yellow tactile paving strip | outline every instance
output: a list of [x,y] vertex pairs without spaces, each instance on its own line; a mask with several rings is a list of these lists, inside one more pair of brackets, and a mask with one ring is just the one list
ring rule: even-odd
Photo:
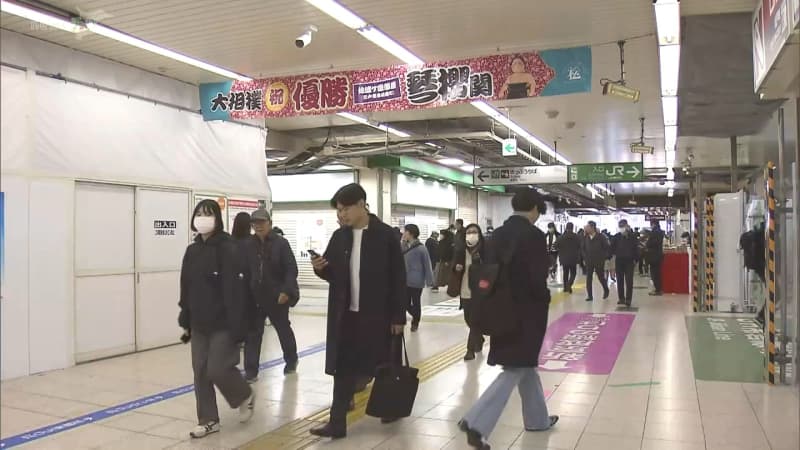
[[[247,450],[299,450],[304,449],[322,440],[323,439],[312,435],[308,431],[314,427],[326,423],[329,419],[330,408],[326,408],[305,418],[297,419],[279,428],[265,434],[240,448]],[[420,382],[426,381],[462,359],[466,349],[466,342],[454,346],[427,359],[414,365],[419,369],[419,375]],[[371,385],[366,390],[355,395],[355,409],[348,414],[347,419],[349,425],[365,416],[366,405],[370,395]],[[453,317],[426,317],[424,321],[437,322],[460,322],[464,320],[459,316]],[[569,295],[560,292],[553,295],[551,302],[551,307],[565,300]],[[326,315],[321,313],[305,312],[300,315]],[[583,286],[575,285],[575,289]]]

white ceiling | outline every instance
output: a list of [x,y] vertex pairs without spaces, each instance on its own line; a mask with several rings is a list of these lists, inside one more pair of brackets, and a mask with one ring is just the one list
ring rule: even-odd
[[[496,104],[511,107],[511,117],[546,142],[558,141],[558,150],[574,162],[627,161],[640,158],[628,152],[628,145],[640,137],[639,117],[646,117],[646,142],[664,150],[654,13],[651,0],[487,1],[439,0],[342,0],[346,6],[381,29],[426,61],[520,51],[586,45],[593,45],[593,93],[530,99]],[[252,76],[259,76],[381,66],[400,63],[397,59],[301,0],[239,0],[222,2],[213,0],[46,0],[48,4],[189,55]],[[213,74],[87,32],[77,36],[65,32],[34,28],[28,21],[2,13],[1,27],[193,83],[217,80]],[[641,89],[641,102],[634,104],[601,96],[599,78],[619,78],[617,39],[626,40],[626,79],[631,86]],[[435,110],[374,114],[374,119],[386,122],[481,116],[471,105],[461,105]],[[682,0],[682,14],[706,14],[752,11],[756,0]],[[311,117],[267,121],[268,126],[275,129],[295,129],[350,124],[339,117]],[[311,23],[320,29],[310,47],[297,50],[293,40]],[[648,167],[664,166],[664,154],[662,150],[644,160]],[[556,119],[548,119],[544,113],[550,109],[560,112]],[[575,128],[567,130],[565,122],[576,122]]]

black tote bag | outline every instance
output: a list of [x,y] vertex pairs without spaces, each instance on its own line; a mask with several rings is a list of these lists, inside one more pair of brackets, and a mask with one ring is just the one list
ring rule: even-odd
[[380,418],[401,418],[410,416],[413,407],[419,384],[418,369],[410,367],[404,337],[401,336],[402,353],[400,365],[396,363],[397,358],[393,358],[390,364],[380,366],[376,369],[375,378],[366,410],[367,415]]

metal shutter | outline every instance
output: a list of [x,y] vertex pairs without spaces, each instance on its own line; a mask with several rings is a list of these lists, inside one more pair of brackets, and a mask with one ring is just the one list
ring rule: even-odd
[[273,224],[284,231],[284,236],[289,242],[297,260],[299,273],[298,282],[302,287],[326,287],[327,283],[316,276],[312,268],[307,250],[311,249],[323,254],[333,233],[338,227],[336,212],[329,205],[320,203],[304,204],[274,204],[273,217]]
[[458,209],[456,212],[456,219],[460,218],[464,220],[464,225],[466,226],[473,223],[478,223],[477,198],[478,195],[476,190],[471,190],[471,189],[459,186],[457,190],[458,204]]

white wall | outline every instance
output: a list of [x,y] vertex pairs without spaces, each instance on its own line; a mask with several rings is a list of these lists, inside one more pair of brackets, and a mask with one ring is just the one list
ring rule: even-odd
[[492,220],[493,227],[496,228],[503,224],[513,213],[513,209],[511,203],[512,196],[508,195],[499,195],[491,194],[488,201],[490,214],[489,218]]
[[401,173],[394,175],[392,183],[392,204],[396,204],[414,206],[419,206],[427,208],[444,209],[456,210],[458,206],[458,197],[456,188],[453,184],[447,183],[441,183],[437,181],[427,180],[420,177],[411,177]]
[[354,171],[342,172],[285,175],[273,175],[270,179],[270,185],[273,190],[273,203],[324,202],[329,202],[334,195],[341,187],[354,182],[355,178]]
[[480,191],[479,190],[477,203],[478,207],[478,223],[485,232],[487,225],[487,219],[491,219],[492,215],[490,204],[490,195],[488,192]]
[[28,299],[29,282],[28,275],[29,264],[28,251],[29,234],[28,221],[29,186],[27,180],[21,177],[1,176],[0,181],[0,189],[4,194],[4,227],[3,246],[4,264],[2,278],[0,282],[0,365],[2,369],[1,378],[5,379],[27,375],[29,371],[29,336]]

